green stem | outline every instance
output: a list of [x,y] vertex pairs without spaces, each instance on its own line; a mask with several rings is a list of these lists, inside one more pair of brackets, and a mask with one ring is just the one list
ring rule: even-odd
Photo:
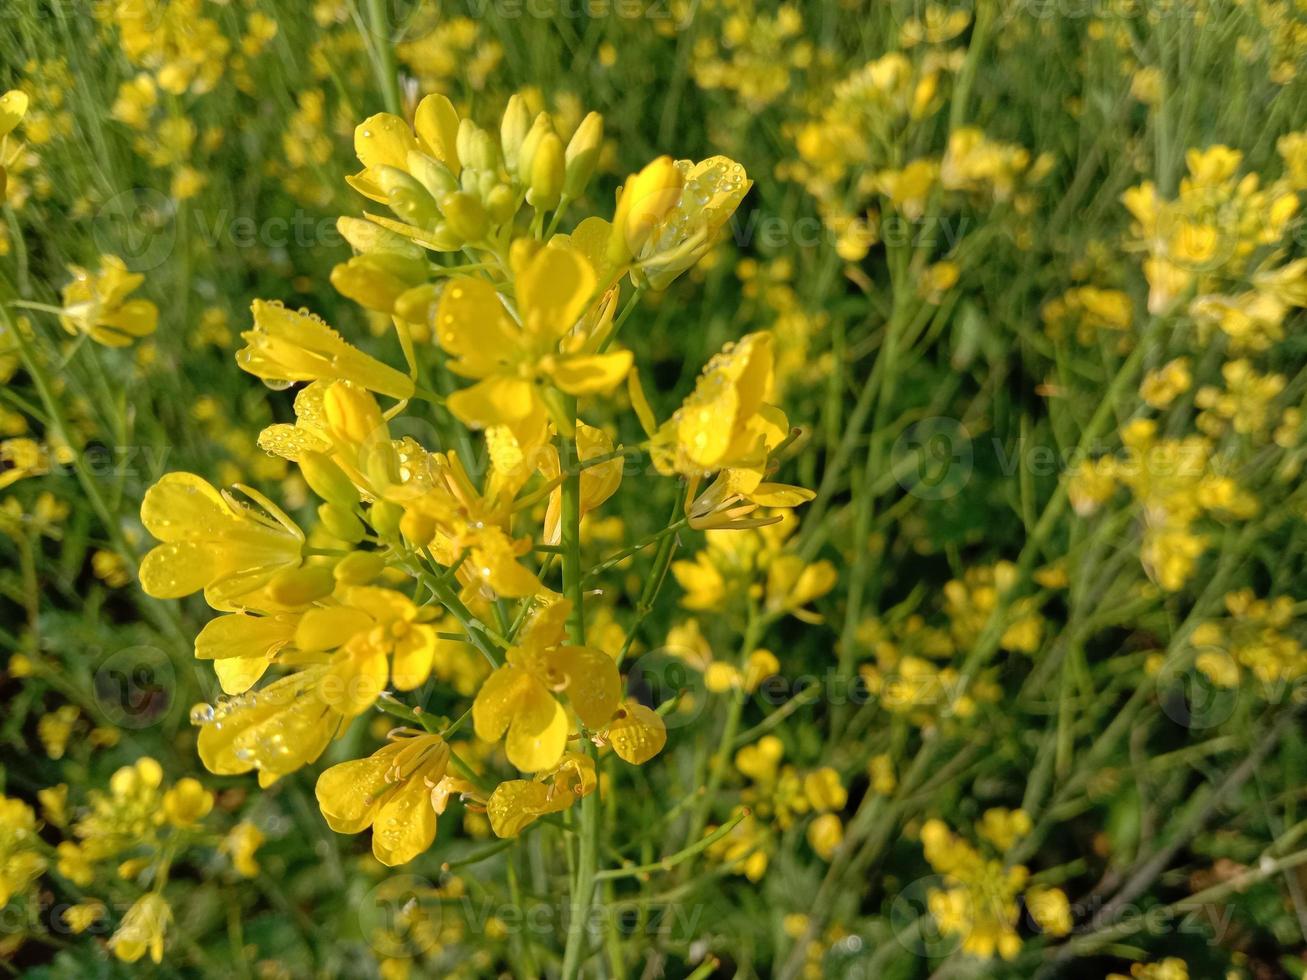
[[[727,717],[714,755],[705,788],[692,817],[686,839],[687,846],[699,839],[707,822],[714,801],[725,775],[739,728],[747,695],[742,687],[733,693],[728,709]],[[747,658],[756,646],[763,631],[765,621],[755,612],[751,611],[737,659],[737,667],[742,668]]]
[[373,37],[370,49],[373,55],[372,60],[387,111],[397,115],[401,115],[402,107],[394,51],[390,39],[390,31],[382,0],[366,0],[367,16]]
[[[580,806],[578,853],[562,972],[563,980],[573,980],[579,975],[586,945],[589,917],[595,890],[598,860],[597,854],[600,792],[597,784],[595,790],[582,798]],[[571,462],[580,456],[574,444],[559,434],[560,465],[567,475],[562,484],[561,529],[563,592],[573,603],[567,625],[570,642],[579,646],[585,645],[584,596],[580,549],[580,471]],[[576,399],[567,395],[563,407],[569,422],[576,418]],[[587,740],[583,740],[588,752],[594,757],[594,749]]]
[[615,868],[600,872],[596,875],[597,879],[603,881],[627,877],[641,876],[671,869],[709,848],[712,844],[729,834],[750,812],[746,809],[742,809],[710,834],[705,836],[674,854],[651,863],[627,867]]

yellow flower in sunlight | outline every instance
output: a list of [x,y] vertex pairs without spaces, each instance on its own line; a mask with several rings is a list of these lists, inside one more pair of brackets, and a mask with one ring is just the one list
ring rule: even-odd
[[[624,460],[620,457],[608,462],[586,467],[580,474],[579,508],[582,520],[590,512],[596,509],[614,494],[621,482]],[[578,459],[569,463],[571,467],[613,452],[613,442],[606,432],[576,420],[575,442]],[[541,540],[546,544],[558,544],[561,534],[562,485],[551,493],[542,529]],[[561,477],[558,452],[556,446],[548,445],[541,450],[540,471],[545,478],[552,481]]]
[[106,255],[101,258],[100,270],[96,274],[78,266],[69,266],[75,278],[62,290],[62,313],[59,321],[70,334],[85,334],[98,343],[113,347],[122,347],[156,331],[159,309],[149,300],[126,298],[145,281],[143,275],[129,272],[124,262],[116,256]]
[[373,830],[372,849],[377,860],[390,867],[406,863],[427,850],[435,839],[438,815],[444,811],[450,792],[446,772],[451,752],[441,736],[400,729],[392,734],[392,741],[369,757],[334,765],[319,775],[315,793],[326,822],[338,833],[355,834],[370,826]]
[[23,91],[15,89],[6,92],[0,98],[0,138],[6,137],[15,130],[26,114],[29,104],[29,97]]
[[1073,923],[1070,905],[1067,895],[1058,888],[1035,886],[1027,891],[1024,899],[1026,906],[1035,922],[1044,933],[1053,936],[1065,936],[1071,931]]
[[231,494],[218,491],[200,477],[183,471],[167,474],[147,491],[141,509],[142,524],[161,543],[145,556],[139,573],[143,590],[157,598],[179,598],[203,589],[210,604],[221,609],[265,584],[278,572],[301,564],[304,533],[278,509],[254,490],[237,486],[273,516],[238,502]]
[[780,444],[789,433],[788,421],[780,410],[766,403],[773,384],[772,336],[767,333],[752,333],[725,347],[706,364],[692,393],[672,417],[653,435],[651,450],[656,465],[661,473],[703,477],[722,469],[739,468],[763,472],[769,450]]
[[437,645],[437,631],[430,621],[439,613],[435,606],[420,606],[398,591],[376,586],[343,586],[335,592],[340,605],[308,610],[301,619],[296,632],[296,646],[303,651],[316,652],[339,648],[330,664],[327,684],[340,695],[334,706],[351,718],[371,707],[390,679],[399,690],[411,690],[424,683],[430,674]]
[[257,615],[241,612],[213,618],[201,629],[195,640],[194,650],[197,660],[212,660],[223,692],[227,694],[240,694],[252,687],[262,676],[277,654],[293,641],[301,616],[296,613],[276,613],[269,615]]
[[105,906],[97,901],[90,901],[68,906],[63,913],[63,921],[74,934],[80,934],[84,932],[105,915]]
[[109,947],[120,961],[134,963],[148,952],[152,961],[157,964],[162,961],[165,933],[172,919],[171,909],[162,895],[152,891],[141,897],[128,909],[118,929],[109,940]]
[[436,315],[437,340],[451,358],[449,369],[476,382],[448,396],[449,411],[470,427],[509,426],[523,446],[540,445],[551,407],[559,428],[571,427],[572,419],[558,416],[561,407],[546,384],[573,396],[609,393],[625,379],[633,363],[630,351],[599,353],[586,349],[587,336],[572,331],[589,308],[597,283],[594,267],[572,243],[554,241],[525,258],[515,250],[515,315],[488,280],[457,276],[446,286]]
[[797,555],[786,554],[774,557],[767,567],[766,604],[768,609],[777,612],[787,612],[805,622],[815,624],[822,622],[822,616],[803,607],[830,592],[837,582],[838,574],[833,564],[828,561],[807,562]]
[[582,797],[594,791],[597,781],[594,761],[589,756],[575,752],[566,752],[555,765],[530,780],[511,780],[499,784],[486,802],[486,812],[496,837],[515,837],[540,816],[565,810]]
[[264,786],[316,759],[339,730],[344,716],[333,704],[341,695],[323,685],[329,668],[324,665],[315,665],[287,675],[260,689],[211,705],[199,705],[192,709],[191,721],[201,726],[196,748],[207,770],[217,775],[236,775],[259,769],[260,784]]
[[632,279],[636,285],[661,290],[702,259],[715,242],[753,184],[741,165],[725,156],[716,156],[697,162],[660,157],[624,183],[613,219],[613,236],[608,255],[616,261],[633,260]]
[[257,300],[252,305],[254,328],[241,334],[248,345],[237,352],[236,361],[241,368],[273,385],[283,385],[300,381],[350,381],[367,389],[402,401],[412,396],[416,386],[411,378],[351,345],[321,319],[306,312],[291,310],[276,302]]
[[562,599],[535,609],[532,619],[523,628],[519,644],[508,651],[506,663],[495,670],[483,684],[473,704],[473,721],[478,738],[495,743],[507,732],[506,753],[511,764],[523,771],[536,772],[554,767],[563,753],[569,732],[568,715],[554,693],[566,693],[573,710],[587,729],[598,730],[609,724],[621,698],[621,682],[615,661],[604,652],[586,647],[563,645],[564,624],[572,606],[568,600]]
[[603,737],[612,747],[615,753],[626,762],[633,765],[641,765],[661,752],[666,743],[666,726],[661,716],[654,710],[633,700],[629,700],[617,707]]

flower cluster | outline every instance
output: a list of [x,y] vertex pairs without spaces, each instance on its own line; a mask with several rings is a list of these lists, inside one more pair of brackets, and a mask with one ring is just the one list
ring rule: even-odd
[[[752,334],[715,357],[681,408],[659,425],[641,387],[633,354],[614,343],[631,306],[618,310],[624,277],[640,292],[664,289],[705,254],[751,184],[737,163],[718,157],[699,163],[659,158],[623,184],[612,220],[587,217],[566,234],[552,231],[594,174],[603,131],[599,115],[586,116],[565,143],[549,113],[529,114],[524,97],[511,98],[495,134],[460,116],[448,98],[434,93],[415,105],[413,122],[382,112],[357,126],[354,145],[363,168],[348,182],[386,212],[339,218],[339,229],[357,252],[330,274],[338,291],[391,323],[403,370],[355,345],[310,312],[258,300],[236,362],[275,390],[299,383],[292,421],[266,427],[258,445],[292,464],[317,503],[314,522],[299,521],[249,485],[220,491],[193,473],[169,473],[146,493],[140,519],[159,543],[141,563],[140,582],[153,597],[178,598],[200,591],[218,613],[195,638],[195,657],[213,662],[226,699],[194,708],[200,758],[212,773],[257,773],[264,786],[312,762],[358,717],[375,707],[408,720],[373,754],[326,769],[317,780],[317,797],[327,824],[342,834],[372,829],[372,853],[386,866],[406,863],[433,845],[438,817],[454,798],[487,817],[493,833],[507,838],[597,792],[603,749],[636,766],[660,753],[667,735],[659,712],[625,695],[618,657],[587,642],[579,530],[620,487],[624,461],[610,428],[586,421],[627,386],[657,472],[682,479],[683,513],[658,541],[686,525],[733,537],[756,555],[750,576],[766,575],[769,613],[795,612],[833,587],[834,569],[785,554],[786,516],[812,493],[772,481],[791,427],[770,400],[774,373],[770,334]],[[423,710],[431,682],[471,677],[476,692],[468,711],[477,737],[530,777],[486,784],[449,739],[461,724]],[[433,405],[444,450],[393,431],[419,405]],[[469,382],[428,388],[433,371]],[[439,696],[441,704],[471,692],[465,684]],[[547,584],[562,556],[561,590]],[[486,462],[472,446],[473,433],[483,434]]]
[[921,828],[920,836],[927,861],[944,880],[944,887],[928,891],[927,900],[930,912],[943,933],[959,937],[964,953],[981,959],[996,955],[1013,960],[1020,950],[1020,902],[1024,905],[1035,925],[1046,934],[1058,937],[1069,933],[1072,923],[1070,905],[1065,893],[1056,888],[1029,884],[1030,873],[1024,865],[1005,863],[1000,857],[1032,829],[1026,813],[995,808],[985,811],[974,832],[995,856],[987,856],[972,843],[955,834],[939,819],[928,820]]

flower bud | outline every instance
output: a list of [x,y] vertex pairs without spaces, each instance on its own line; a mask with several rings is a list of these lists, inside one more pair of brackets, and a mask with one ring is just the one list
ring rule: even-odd
[[330,281],[337,291],[365,308],[388,313],[392,311],[396,299],[424,277],[424,265],[423,261],[392,253],[379,252],[352,258],[334,267],[330,275]]
[[450,230],[466,242],[478,242],[485,238],[489,230],[488,216],[480,200],[473,195],[461,192],[453,192],[440,199],[440,207]]
[[384,540],[392,540],[398,537],[400,526],[400,522],[404,514],[402,507],[394,502],[386,500],[376,500],[370,508],[368,521],[378,536]]
[[484,130],[467,118],[460,123],[457,140],[458,153],[465,170],[488,171],[498,171],[500,160],[500,151],[498,143]]
[[410,149],[407,158],[407,165],[410,175],[420,183],[429,192],[433,199],[438,200],[445,194],[458,188],[458,179],[448,167],[424,153]]
[[330,595],[336,585],[330,567],[323,565],[307,565],[299,568],[285,569],[274,576],[268,586],[269,595],[278,603],[288,606],[302,606]]
[[546,113],[542,112],[537,115],[524,139],[518,155],[517,175],[520,182],[524,184],[530,184],[533,161],[536,150],[545,135],[554,131],[551,117]]
[[299,461],[301,472],[305,480],[316,495],[325,501],[347,509],[357,504],[359,500],[358,490],[340,467],[329,457],[322,453],[310,450],[305,452]]
[[545,210],[556,208],[560,202],[565,176],[565,152],[561,139],[553,132],[544,135],[537,146],[532,161],[530,183],[527,199],[536,209]]
[[324,502],[317,510],[321,526],[335,538],[353,544],[362,540],[366,531],[361,521],[348,509]]
[[395,316],[410,323],[419,324],[427,324],[433,313],[438,291],[434,283],[425,283],[407,290],[396,299],[393,312]]
[[353,585],[364,585],[376,579],[385,569],[386,563],[381,553],[356,551],[342,558],[334,567],[333,576],[338,583]]
[[384,432],[384,421],[375,400],[363,389],[346,382],[335,382],[328,387],[323,397],[324,410],[327,427],[332,437],[355,446],[362,445],[372,439],[376,433]]
[[669,156],[663,156],[654,160],[626,182],[622,190],[614,217],[614,240],[610,242],[610,257],[620,261],[638,254],[648,241],[658,223],[679,201],[683,180],[681,173]]
[[412,224],[425,228],[434,224],[439,218],[439,213],[434,199],[425,186],[409,174],[395,167],[383,166],[378,169],[378,182],[387,195],[387,204],[395,214]]
[[501,121],[501,144],[506,165],[510,173],[517,172],[520,150],[531,125],[530,115],[524,99],[521,94],[515,94],[509,99]]
[[496,184],[489,192],[485,200],[485,205],[492,225],[502,225],[511,220],[517,210],[517,200],[512,188],[505,184]]
[[603,138],[603,118],[598,112],[590,112],[583,120],[566,147],[566,173],[563,194],[573,201],[583,193],[594,171],[599,155]]
[[408,239],[369,220],[348,216],[341,216],[337,221],[337,229],[356,252],[365,254],[384,252],[399,254],[417,259],[423,259],[423,250]]

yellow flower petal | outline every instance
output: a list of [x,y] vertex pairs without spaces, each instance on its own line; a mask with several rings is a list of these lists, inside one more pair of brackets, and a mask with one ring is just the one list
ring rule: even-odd
[[595,273],[587,261],[568,245],[549,245],[539,251],[522,270],[516,286],[516,293],[524,328],[529,332],[545,338],[559,338],[574,326],[588,305],[596,286]]
[[430,675],[437,645],[436,629],[424,624],[419,624],[411,627],[407,633],[396,642],[392,665],[392,677],[395,687],[400,690],[412,690],[424,683]]
[[418,773],[404,782],[385,802],[377,812],[373,821],[372,851],[378,861],[389,867],[405,864],[427,850],[433,842],[436,834],[437,817],[431,801],[431,788]]
[[609,741],[617,755],[629,764],[640,765],[657,755],[666,745],[666,728],[663,719],[652,709],[636,702],[629,702],[617,709],[607,734]]
[[559,388],[571,395],[606,394],[618,387],[631,371],[634,355],[629,351],[623,350],[606,354],[565,356],[560,358],[553,369],[551,376]]
[[417,149],[418,145],[408,125],[401,117],[388,113],[379,113],[366,119],[356,127],[354,137],[355,152],[361,162],[370,171],[383,166],[392,166],[403,170],[407,170],[407,157],[409,149]]
[[621,680],[616,664],[612,658],[601,650],[576,646],[564,646],[547,651],[545,657],[550,685],[566,691],[570,704],[587,728],[600,729],[609,722],[621,698]]
[[316,783],[315,794],[326,822],[336,833],[351,834],[360,832],[371,824],[389,787],[385,776],[395,756],[405,746],[397,742],[386,745],[371,756],[335,765],[322,772]]
[[511,425],[530,417],[539,406],[534,388],[527,380],[503,376],[493,376],[452,394],[447,398],[447,407],[461,421],[473,428],[485,428],[498,424]]

